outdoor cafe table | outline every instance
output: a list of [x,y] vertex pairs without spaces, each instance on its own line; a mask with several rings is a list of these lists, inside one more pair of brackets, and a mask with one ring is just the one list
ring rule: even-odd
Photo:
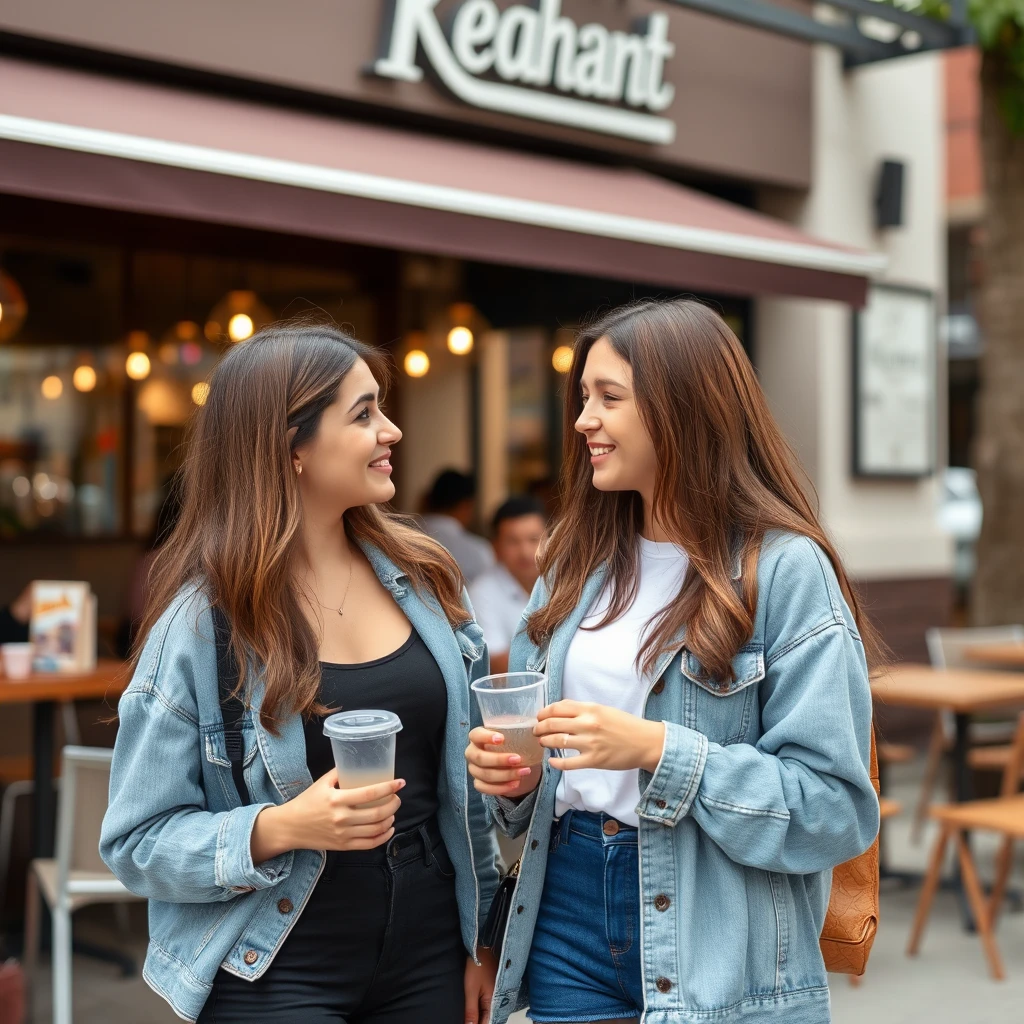
[[[886,673],[872,680],[872,695],[877,702],[889,705],[950,712],[955,718],[955,738],[952,756],[954,771],[954,799],[959,803],[973,798],[972,772],[968,761],[970,720],[972,715],[983,712],[1024,707],[1024,675],[990,670],[958,669],[937,670],[928,665],[906,664],[895,665]],[[961,899],[965,927],[973,931],[973,919],[965,901]]]
[[127,686],[131,676],[125,662],[101,658],[93,671],[85,673],[33,673],[25,679],[0,678],[0,705],[21,703],[33,705],[33,736],[32,740],[34,787],[32,838],[32,857],[48,857],[53,856],[55,808],[53,780],[55,710],[58,704],[76,700],[107,699],[114,711],[117,699]]
[[981,644],[968,647],[963,652],[966,659],[980,667],[987,667],[1020,670],[1024,671],[1024,642],[1019,642]]

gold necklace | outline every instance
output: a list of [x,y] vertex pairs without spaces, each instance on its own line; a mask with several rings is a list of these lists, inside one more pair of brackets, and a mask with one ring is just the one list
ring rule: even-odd
[[343,617],[345,604],[352,580],[353,568],[354,559],[350,557],[350,563],[348,579],[346,587],[340,606],[336,607],[322,604],[319,600],[317,602],[322,609],[336,611],[340,617]]

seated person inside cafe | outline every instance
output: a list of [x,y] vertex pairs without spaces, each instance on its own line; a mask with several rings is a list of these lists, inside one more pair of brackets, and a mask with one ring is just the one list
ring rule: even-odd
[[15,600],[8,605],[0,608],[0,643],[17,643],[26,642],[29,638],[29,623],[31,615],[32,597],[32,587],[29,583]]
[[477,485],[474,476],[452,469],[445,469],[438,474],[425,498],[425,513],[422,518],[422,527],[425,533],[444,546],[456,561],[466,580],[471,582],[494,564],[494,558],[490,544],[470,531],[476,512]]
[[496,564],[481,574],[469,587],[470,599],[489,648],[492,672],[507,672],[511,642],[538,576],[537,552],[546,528],[544,508],[538,499],[526,496],[510,498],[496,510],[492,522],[492,533]]

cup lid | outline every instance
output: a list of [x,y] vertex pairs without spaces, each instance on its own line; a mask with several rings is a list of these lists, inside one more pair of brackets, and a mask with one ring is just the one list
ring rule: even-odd
[[398,715],[386,710],[352,710],[333,714],[324,720],[323,734],[333,739],[358,740],[383,738],[398,732],[404,727]]

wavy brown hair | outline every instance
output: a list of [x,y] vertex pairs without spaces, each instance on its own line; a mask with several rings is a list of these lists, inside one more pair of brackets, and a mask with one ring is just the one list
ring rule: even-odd
[[[136,662],[147,633],[184,585],[198,584],[232,624],[232,646],[239,665],[239,693],[245,694],[249,669],[261,672],[265,688],[260,721],[271,730],[284,714],[325,712],[317,700],[320,678],[317,637],[300,608],[303,600],[293,573],[293,559],[300,541],[302,506],[291,454],[316,435],[324,411],[337,399],[340,384],[360,358],[366,363],[383,390],[390,378],[388,357],[332,326],[270,326],[228,352],[210,377],[208,397],[191,424],[189,450],[181,478],[181,514],[170,536],[157,553],[148,580],[149,595],[135,654]],[[388,507],[368,505],[350,509],[343,518],[348,537],[375,545],[406,574],[415,589],[436,599],[451,625],[467,618],[461,599],[463,578],[452,556]]]
[[[731,680],[731,660],[752,635],[757,601],[757,560],[766,531],[779,530],[804,535],[820,545],[831,562],[856,621],[871,665],[883,662],[883,648],[800,479],[799,464],[770,411],[752,367],[738,339],[720,316],[697,300],[679,299],[668,301],[646,300],[616,309],[582,330],[576,339],[565,402],[563,465],[560,484],[562,510],[539,562],[550,590],[549,602],[531,616],[526,630],[534,644],[543,644],[579,603],[588,576],[606,562],[613,591],[603,625],[618,618],[636,595],[638,539],[644,523],[643,501],[637,492],[602,492],[594,487],[585,439],[574,428],[582,411],[581,380],[589,350],[602,337],[632,369],[634,398],[663,470],[655,485],[653,519],[688,553],[690,568],[675,600],[646,632],[636,663],[648,671],[686,625],[685,645],[698,659],[710,679]],[[738,585],[732,579],[737,558],[743,572]]]

